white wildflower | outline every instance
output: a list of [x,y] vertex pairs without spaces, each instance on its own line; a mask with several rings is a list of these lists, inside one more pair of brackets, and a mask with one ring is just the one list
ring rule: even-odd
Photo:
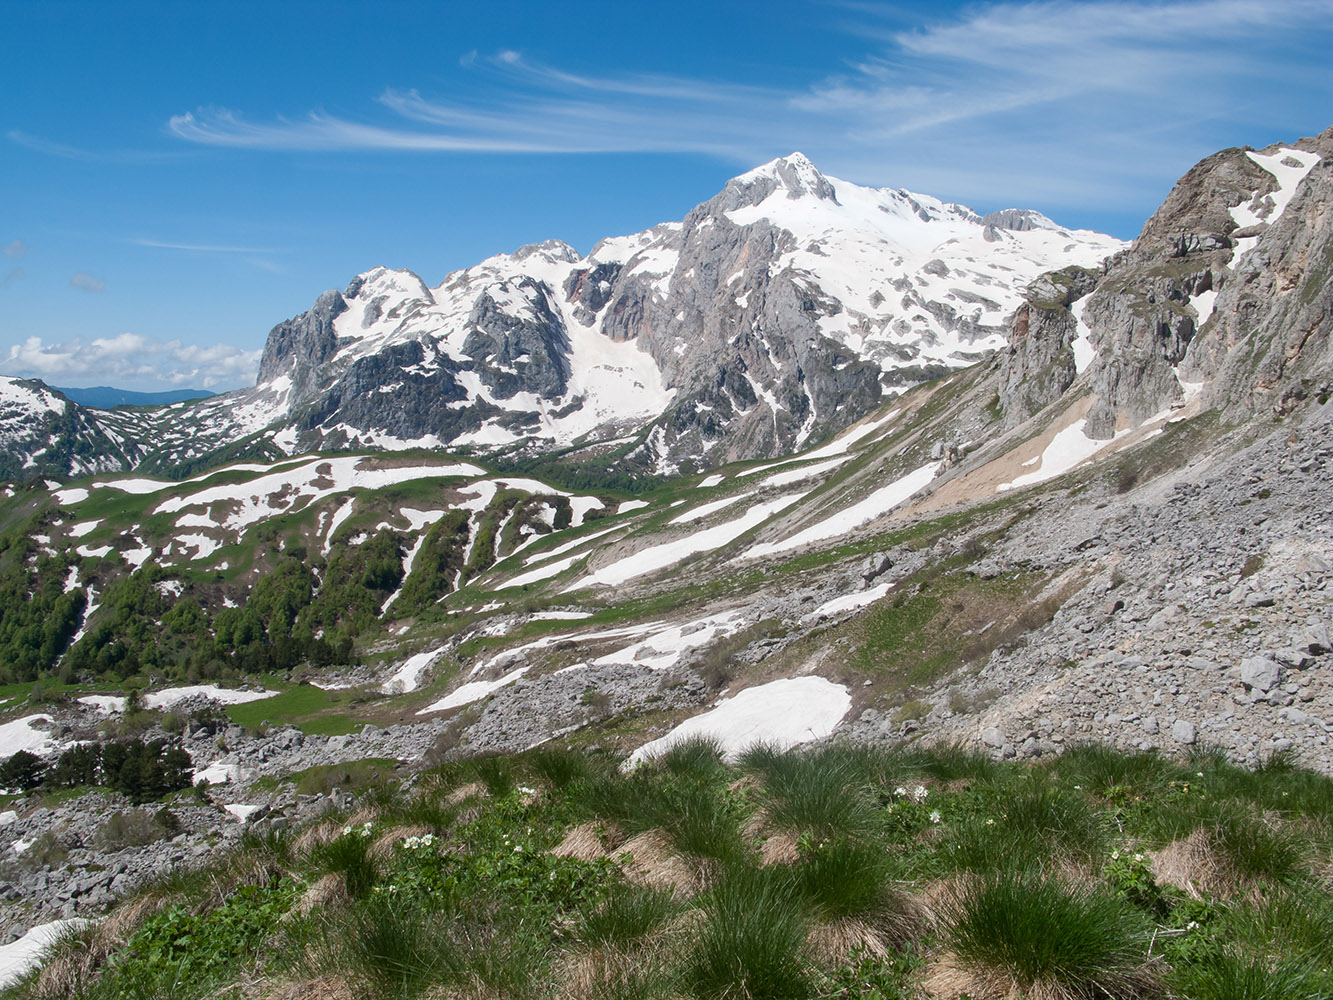
[[941,822],[941,813],[938,810],[930,812],[929,819],[931,823],[936,824]]

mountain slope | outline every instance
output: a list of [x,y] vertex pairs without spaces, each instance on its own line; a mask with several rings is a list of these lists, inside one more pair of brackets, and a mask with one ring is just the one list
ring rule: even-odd
[[[1070,265],[1094,266],[1123,244],[1094,232],[1068,232],[1033,211],[1007,210],[984,218],[964,207],[902,190],[867,188],[822,175],[806,157],[795,153],[741,175],[679,222],[600,242],[586,258],[558,240],[529,246],[452,274],[433,288],[412,272],[375,268],[355,277],[343,291],[327,291],[305,313],[272,328],[254,387],[140,416],[143,468],[161,473],[216,452],[266,454],[335,449],[469,448],[478,451],[557,451],[579,443],[637,438],[617,462],[624,468],[660,474],[790,451],[834,434],[906,387],[969,364],[1005,343],[1005,323],[1026,284],[1044,271]],[[113,454],[99,468],[135,468],[135,459]]]

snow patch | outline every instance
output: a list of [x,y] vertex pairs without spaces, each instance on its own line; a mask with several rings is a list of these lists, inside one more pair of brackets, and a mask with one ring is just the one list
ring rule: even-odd
[[274,697],[278,692],[265,690],[251,691],[223,688],[216,685],[203,684],[170,688],[144,695],[142,701],[144,707],[157,710],[165,710],[188,698],[201,697],[226,705],[236,705]]
[[688,719],[664,736],[640,747],[629,759],[630,765],[642,763],[663,753],[682,740],[698,736],[713,737],[720,742],[727,756],[732,759],[749,746],[761,742],[786,748],[829,736],[851,707],[851,698],[846,687],[817,676],[806,676],[775,681],[746,689],[709,711]]
[[382,692],[388,694],[412,692],[421,686],[422,678],[427,669],[441,654],[442,650],[437,649],[412,655],[400,665],[399,669],[381,685]]
[[565,593],[591,586],[602,585],[613,586],[642,575],[673,565],[690,556],[718,548],[728,543],[801,499],[806,494],[798,493],[754,506],[741,517],[672,541],[644,549],[601,568],[565,589]]
[[0,725],[0,759],[7,758],[22,750],[42,757],[51,754],[63,747],[45,730],[37,728],[34,724],[40,722],[52,723],[52,717],[45,714],[37,714],[12,721]]
[[19,939],[0,947],[0,988],[8,987],[33,967],[40,965],[45,953],[50,946],[58,941],[67,933],[80,930],[88,926],[91,921],[81,918],[66,918],[40,924],[33,927]]
[[739,559],[752,559],[786,551],[813,543],[841,537],[864,524],[887,513],[928,485],[935,477],[940,463],[931,462],[909,473],[897,480],[873,492],[857,503],[783,540],[756,545],[741,555]]
[[416,713],[422,715],[459,707],[480,700],[495,691],[521,678],[528,670],[529,666],[522,666],[493,681],[472,681],[465,683],[443,698]]
[[1040,457],[1040,465],[1036,471],[1019,476],[1011,482],[999,485],[996,491],[1003,492],[1046,481],[1069,471],[1130,431],[1124,430],[1117,432],[1113,438],[1106,440],[1089,439],[1084,433],[1086,419],[1081,419],[1057,433],[1046,447]]

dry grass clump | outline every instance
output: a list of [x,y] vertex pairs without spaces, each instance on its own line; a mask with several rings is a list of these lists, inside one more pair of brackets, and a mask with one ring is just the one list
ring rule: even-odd
[[1252,817],[1225,815],[1214,822],[1201,826],[1150,855],[1153,874],[1158,882],[1176,887],[1195,899],[1202,899],[1206,895],[1260,899],[1268,886],[1287,884],[1309,872],[1307,843],[1285,825],[1271,817]]
[[594,821],[589,821],[571,827],[566,833],[561,842],[551,849],[551,853],[559,857],[574,858],[580,860],[593,860],[607,856],[615,851],[616,847],[623,843],[623,836],[616,826]]
[[1160,850],[1149,852],[1153,877],[1160,885],[1169,885],[1179,889],[1195,900],[1204,899],[1204,892],[1216,894],[1227,890],[1232,885],[1221,859],[1212,847],[1212,840],[1206,828],[1197,828],[1184,837],[1176,839]]
[[693,895],[702,889],[707,880],[707,865],[699,859],[681,856],[661,831],[652,830],[632,837],[622,845],[616,853],[617,860],[627,879],[633,883]]
[[308,855],[314,850],[333,841],[339,837],[343,828],[346,824],[342,820],[332,817],[327,817],[316,822],[302,830],[293,840],[292,847],[294,852],[303,855]]
[[318,878],[294,903],[288,914],[289,919],[303,917],[317,911],[339,905],[350,899],[347,889],[345,879],[340,873],[329,873]]
[[261,994],[263,1000],[361,1000],[346,981],[338,977],[325,976],[317,978],[286,983],[277,986]]
[[378,861],[386,861],[392,858],[398,844],[410,837],[424,836],[433,832],[432,827],[424,824],[410,824],[392,827],[378,836],[369,847],[368,853]]

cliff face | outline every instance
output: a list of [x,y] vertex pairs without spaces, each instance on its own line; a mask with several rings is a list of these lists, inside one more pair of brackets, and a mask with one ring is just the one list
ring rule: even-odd
[[1333,201],[1333,131],[1263,150],[1230,149],[1205,159],[1182,177],[1130,247],[1108,259],[1094,287],[1070,270],[1046,276],[1031,286],[1012,322],[1001,397],[1007,423],[1014,426],[1061,395],[1086,373],[1083,386],[1094,398],[1083,430],[1090,437],[1103,440],[1202,394],[1203,406],[1223,408],[1229,420],[1241,420],[1259,406],[1283,407],[1283,400],[1325,386],[1333,348],[1330,343],[1333,255],[1329,202]]

